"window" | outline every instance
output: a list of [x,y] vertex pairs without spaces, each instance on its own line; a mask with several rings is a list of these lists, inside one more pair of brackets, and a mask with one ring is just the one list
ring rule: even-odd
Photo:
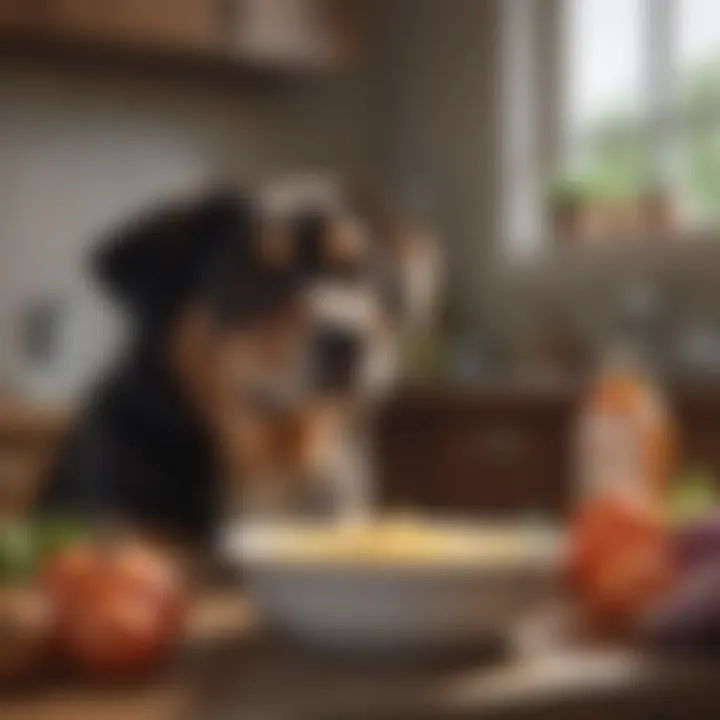
[[642,130],[644,115],[647,110],[644,82],[643,42],[644,0],[564,0],[563,29],[564,51],[561,55],[565,104],[560,117],[564,125],[563,168],[567,175],[586,178],[600,192],[627,192],[642,182],[648,159],[642,147]]
[[[592,202],[614,206],[635,204],[636,214],[642,211],[642,200],[651,197],[666,203],[665,229],[682,236],[688,229],[717,224],[720,219],[720,4],[715,0],[562,0],[564,45],[563,84],[565,91],[565,144],[561,167],[565,178],[578,178]],[[641,224],[628,228],[642,232]]]
[[[528,234],[541,235],[543,222],[549,239],[560,242],[603,243],[661,235],[669,240],[687,237],[692,231],[720,227],[720,0],[539,0],[529,3],[515,0],[516,10],[540,23],[552,6],[559,39],[559,51],[536,33],[539,54],[532,63],[525,60],[524,87],[537,85],[538,67],[556,69],[559,91],[557,97],[536,97],[535,118],[553,117],[556,128],[553,152],[548,162],[533,165],[537,216],[544,218],[531,230],[524,224],[525,248],[538,241],[527,242]],[[514,73],[505,72],[505,88],[514,86],[520,95],[519,48],[527,41],[517,30],[505,36],[505,56],[516,59]],[[524,142],[518,142],[518,135],[506,141],[516,157],[506,167],[518,167],[518,147],[532,147],[532,159],[543,156],[542,146],[548,136],[533,135],[526,122]],[[532,193],[507,184],[513,177],[506,172],[506,217],[516,216],[512,208],[528,207]]]
[[680,186],[692,214],[698,220],[716,224],[720,221],[720,4],[713,0],[682,0],[679,5],[679,36],[678,59],[680,119],[685,127],[678,132],[682,163],[679,176]]

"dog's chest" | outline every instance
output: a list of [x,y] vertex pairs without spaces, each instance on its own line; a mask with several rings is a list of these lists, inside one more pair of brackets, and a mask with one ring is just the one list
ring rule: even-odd
[[252,441],[246,444],[247,455],[236,459],[234,466],[230,468],[228,512],[233,515],[242,514],[320,516],[328,516],[351,511],[353,506],[365,504],[367,476],[367,456],[365,434],[354,418],[348,416],[330,418],[316,416],[311,419],[279,418],[256,431]]

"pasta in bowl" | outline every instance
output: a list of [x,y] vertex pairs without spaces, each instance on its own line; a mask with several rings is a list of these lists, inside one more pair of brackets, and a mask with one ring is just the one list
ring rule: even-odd
[[506,632],[518,618],[554,593],[559,545],[557,532],[518,524],[479,523],[473,524],[403,518],[347,524],[248,524],[228,530],[222,546],[230,560],[243,566],[246,588],[269,623],[308,643],[354,649],[401,649],[436,648],[494,638]]

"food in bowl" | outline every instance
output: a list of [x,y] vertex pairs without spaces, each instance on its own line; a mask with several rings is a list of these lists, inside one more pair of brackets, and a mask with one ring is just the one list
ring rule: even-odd
[[227,534],[226,552],[244,567],[245,587],[270,623],[311,644],[347,649],[384,649],[403,650],[464,644],[504,634],[515,620],[554,593],[558,552],[557,534],[551,530],[508,524],[455,524],[411,518],[387,519],[359,524],[291,525],[246,525]]
[[[245,548],[250,559],[259,552],[266,560],[272,558],[278,562],[311,563],[404,564],[481,563],[485,565],[500,565],[527,561],[530,555],[537,554],[540,559],[548,550],[548,535],[542,536],[536,531],[498,526],[471,526],[434,523],[411,519],[389,519],[372,522],[325,525],[302,525],[258,527],[249,529],[245,539]],[[254,532],[255,546],[249,539]]]

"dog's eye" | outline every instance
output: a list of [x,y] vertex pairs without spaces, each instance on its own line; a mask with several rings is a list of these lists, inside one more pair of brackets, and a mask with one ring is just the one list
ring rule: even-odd
[[329,225],[324,238],[323,248],[325,260],[334,266],[349,267],[357,265],[361,260],[364,250],[365,242],[361,228],[355,223],[348,220],[337,220]]

